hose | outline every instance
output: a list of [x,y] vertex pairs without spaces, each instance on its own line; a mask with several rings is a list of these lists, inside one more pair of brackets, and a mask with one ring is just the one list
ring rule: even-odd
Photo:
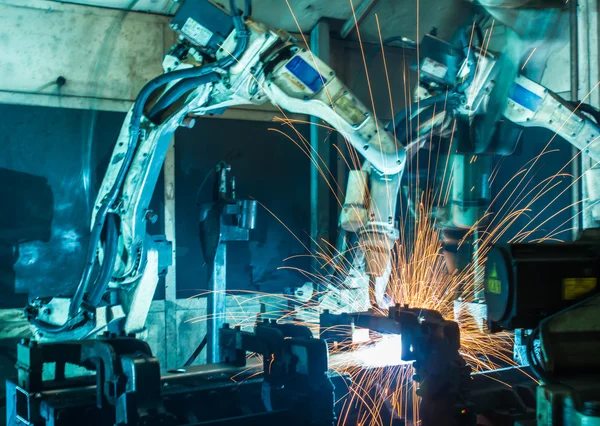
[[386,131],[392,132],[397,129],[407,120],[407,116],[410,111],[419,111],[426,107],[432,106],[435,104],[441,104],[450,103],[454,102],[454,98],[445,94],[442,94],[418,101],[413,103],[411,106],[400,111],[395,115],[393,120],[389,122],[386,126]]
[[[474,46],[469,42],[467,34],[467,29],[461,32],[460,38],[462,46],[469,68],[469,73],[465,81],[459,85],[455,90],[459,93],[464,93],[474,80],[477,66],[474,56],[473,50]],[[480,28],[475,23],[475,29],[479,28],[479,35],[480,33]],[[481,36],[477,35],[478,39]]]
[[117,218],[115,214],[108,214],[106,222],[106,232],[104,250],[104,263],[108,262],[108,265],[102,267],[100,274],[94,286],[88,295],[87,300],[90,305],[97,307],[101,301],[111,279],[117,257],[118,241]]
[[[134,156],[139,141],[142,116],[147,101],[154,91],[174,80],[181,79],[198,78],[214,72],[220,68],[227,68],[236,61],[238,56],[244,52],[248,43],[249,35],[242,17],[236,7],[236,0],[230,0],[229,4],[233,19],[237,40],[235,48],[231,55],[227,56],[216,62],[197,68],[191,68],[173,71],[159,76],[150,81],[143,87],[135,101],[131,111],[129,130],[129,139],[128,147],[114,183],[111,189],[106,195],[103,202],[99,207],[92,225],[84,269],[69,309],[69,318],[62,326],[55,326],[32,318],[32,323],[40,329],[50,333],[58,333],[72,328],[79,314],[81,303],[89,285],[96,260],[96,252],[109,210],[114,206]],[[108,261],[101,268],[108,267]]]
[[198,77],[185,79],[178,82],[169,89],[158,101],[152,108],[149,113],[148,116],[151,121],[155,122],[163,111],[169,107],[183,95],[196,87],[202,86],[219,80],[220,78],[219,74],[214,72]]
[[571,105],[579,111],[589,114],[595,120],[596,124],[600,124],[600,111],[593,107],[592,105],[579,102],[571,102]]

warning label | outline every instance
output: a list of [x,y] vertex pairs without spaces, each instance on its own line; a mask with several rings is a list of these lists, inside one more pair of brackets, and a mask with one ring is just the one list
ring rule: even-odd
[[486,289],[489,293],[496,294],[501,294],[501,282],[498,276],[496,265],[497,264],[493,263],[490,268],[489,273],[486,278]]
[[597,285],[597,278],[563,278],[563,300],[573,300],[578,298],[596,289]]
[[206,46],[212,37],[214,33],[191,18],[188,18],[186,22],[181,30],[185,35],[195,42],[201,46]]
[[440,63],[429,58],[425,58],[421,66],[421,72],[440,79],[444,79],[447,73],[448,69],[446,66]]

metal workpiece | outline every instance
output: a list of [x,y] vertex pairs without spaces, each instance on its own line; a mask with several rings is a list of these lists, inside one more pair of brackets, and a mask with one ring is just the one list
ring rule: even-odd
[[[118,425],[187,425],[192,424],[215,425],[279,425],[283,422],[293,425],[331,426],[335,419],[334,402],[348,393],[346,377],[329,374],[327,347],[324,341],[312,338],[311,331],[301,326],[261,323],[251,332],[222,328],[224,353],[234,353],[236,358],[224,363],[173,369],[161,376],[158,362],[145,342],[127,336],[105,335],[95,340],[40,344],[25,340],[18,346],[17,381],[7,381],[7,425],[36,424],[67,426],[74,424],[87,424],[97,426]],[[264,362],[247,361],[248,351],[262,354]],[[51,363],[55,365],[53,379],[42,374]]]
[[227,248],[225,243],[219,243],[216,252],[213,263],[212,274],[209,281],[209,290],[207,298],[207,363],[215,363],[220,361],[220,353],[218,333],[224,324],[226,319],[226,292],[227,288],[226,281],[227,276],[226,271],[227,263]]
[[471,369],[459,353],[460,345],[460,331],[457,323],[445,320],[438,311],[396,305],[389,308],[387,317],[372,311],[367,312],[335,315],[325,311],[320,317],[321,337],[332,342],[347,343],[352,341],[350,334],[355,327],[364,328],[377,333],[401,335],[399,350],[403,361],[414,361],[413,366],[415,374],[413,379],[419,386],[416,394],[420,399],[420,408],[419,415],[423,426],[446,425],[476,425],[476,415],[473,404],[469,400],[469,390]]
[[221,161],[216,167],[216,174],[217,178],[214,183],[214,190],[215,198],[210,202],[202,204],[200,215],[200,241],[206,262],[210,264],[209,271],[209,287],[207,297],[207,363],[213,363],[221,361],[218,333],[225,323],[227,312],[226,305],[227,283],[227,243],[234,241],[250,241],[250,231],[256,227],[257,204],[256,200],[244,200],[236,198],[235,179],[231,172],[231,165]]

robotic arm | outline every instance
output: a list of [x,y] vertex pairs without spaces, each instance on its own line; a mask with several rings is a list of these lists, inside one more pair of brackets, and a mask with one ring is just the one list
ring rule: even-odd
[[[478,212],[472,193],[480,194],[486,191],[476,185],[486,185],[487,179],[477,179],[478,174],[490,173],[481,169],[492,164],[484,159],[486,154],[510,155],[519,139],[522,127],[542,127],[551,130],[597,162],[600,162],[600,128],[597,121],[598,112],[585,105],[566,101],[540,84],[522,75],[515,75],[514,81],[506,79],[503,58],[479,46],[476,35],[471,44],[467,41],[465,50],[469,53],[462,54],[460,49],[428,34],[422,42],[421,53],[423,57],[420,68],[420,80],[417,92],[420,105],[431,110],[434,105],[447,105],[447,115],[452,119],[437,123],[430,119],[431,126],[450,127],[456,120],[456,139],[460,139],[458,151],[469,157],[465,163],[455,164],[455,174],[453,182],[453,201],[463,207],[453,209],[451,222],[457,227],[468,229],[480,222],[482,212]],[[497,126],[495,141],[488,137],[494,133],[483,127],[491,124],[489,120],[481,120],[489,115],[502,117],[514,127],[501,135]],[[599,173],[593,168],[586,174],[590,195],[593,199],[600,199]],[[469,161],[473,154],[483,156],[477,162]],[[507,87],[505,92],[496,86],[505,82]],[[421,124],[427,120],[421,111]],[[584,112],[594,116],[592,121]],[[458,188],[464,182],[465,188]],[[469,34],[473,27],[468,27]]]
[[95,204],[91,227],[91,238],[83,275],[73,296],[33,301],[26,310],[39,340],[61,340],[86,338],[104,331],[131,333],[142,333],[160,272],[170,264],[171,252],[169,244],[151,239],[146,233],[146,221],[154,219],[148,206],[173,134],[177,127],[188,125],[194,117],[219,112],[232,105],[259,104],[269,101],[286,111],[309,114],[321,118],[341,133],[367,161],[363,171],[366,180],[350,180],[365,185],[357,191],[367,195],[360,203],[345,206],[345,211],[355,210],[352,221],[364,247],[368,275],[381,276],[386,268],[397,233],[393,224],[400,176],[405,162],[405,150],[337,77],[332,69],[305,49],[300,48],[286,32],[272,29],[241,15],[231,0],[230,9],[233,16],[207,0],[185,0],[170,25],[180,33],[179,43],[171,49],[163,64],[166,73],[145,85],[125,120]]

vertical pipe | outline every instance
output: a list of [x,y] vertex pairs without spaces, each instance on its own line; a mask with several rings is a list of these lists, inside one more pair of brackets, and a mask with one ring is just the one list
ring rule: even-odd
[[[579,57],[578,50],[579,46],[578,39],[578,31],[577,14],[578,0],[571,0],[569,7],[570,55],[570,95],[571,101],[577,101],[579,89]],[[571,162],[571,172],[574,181],[571,188],[572,216],[572,240],[576,240],[581,229],[581,202],[582,185],[580,177],[583,159],[583,155],[576,160]],[[571,151],[572,157],[578,156],[579,152],[575,146],[572,146]]]
[[343,39],[353,32],[356,28],[358,26],[369,16],[371,12],[379,2],[379,0],[364,0],[356,9],[354,13],[345,23],[342,28],[340,32],[340,37]]
[[[330,165],[330,149],[327,130],[321,124],[321,120],[311,116],[310,138],[311,148],[310,190],[311,208],[310,224],[311,250],[313,254],[319,251],[319,247],[327,246],[322,241],[331,241],[330,224],[330,203],[331,197],[326,175]],[[310,33],[310,50],[329,66],[330,60],[330,44],[329,25],[326,20],[320,20]],[[317,259],[313,259],[313,268],[318,268]],[[324,170],[326,174],[325,178],[319,173],[319,169]]]
[[226,316],[226,242],[220,242],[216,251],[212,276],[210,279],[209,292],[207,299],[207,333],[208,337],[207,346],[207,363],[216,363],[220,361],[219,344],[219,329],[225,324]]
[[178,366],[177,357],[179,344],[176,314],[177,303],[176,284],[176,254],[175,215],[175,138],[173,137],[171,144],[167,152],[163,166],[164,192],[164,230],[166,239],[172,243],[172,262],[165,277],[165,301],[164,305],[165,313],[165,339],[166,369],[175,368]]

